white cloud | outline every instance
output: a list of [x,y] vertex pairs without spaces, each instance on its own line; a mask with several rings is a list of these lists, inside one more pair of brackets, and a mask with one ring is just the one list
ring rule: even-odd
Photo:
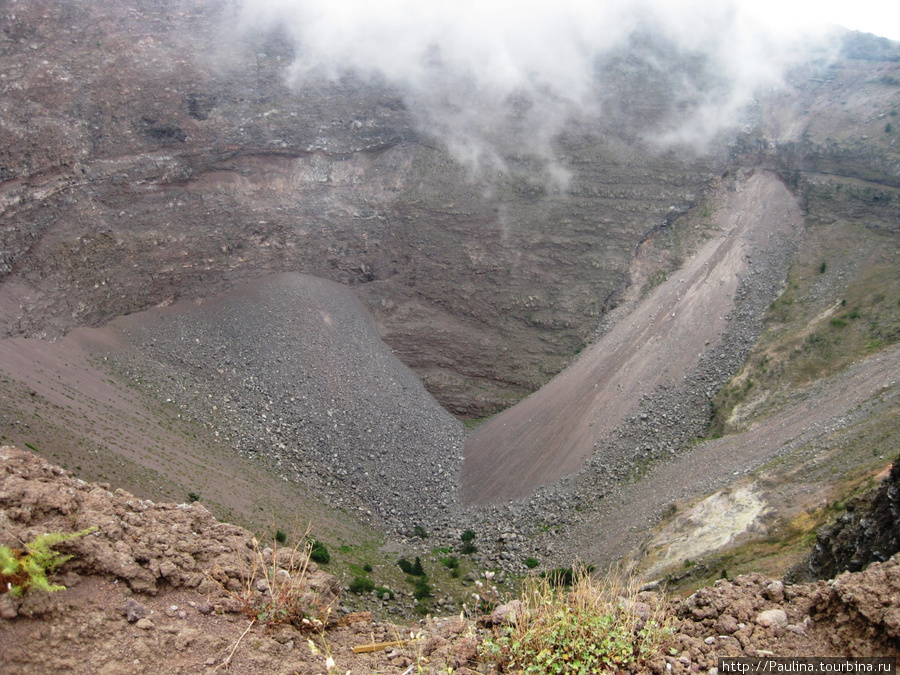
[[706,61],[713,87],[681,72],[683,90],[677,93],[694,111],[678,121],[680,127],[661,130],[669,137],[701,142],[727,121],[733,122],[739,108],[759,86],[777,83],[796,38],[821,30],[822,21],[806,21],[790,2],[780,4],[782,14],[761,12],[757,0],[735,3],[722,0],[240,0],[243,24],[259,29],[282,25],[295,42],[296,58],[292,73],[298,81],[312,73],[335,77],[349,69],[365,76],[382,77],[406,91],[409,108],[419,115],[422,126],[441,134],[458,158],[495,167],[504,151],[494,145],[502,130],[509,139],[511,96],[528,102],[512,141],[525,151],[551,157],[553,137],[574,111],[597,111],[603,96],[603,72],[596,69],[599,61],[626,43],[638,28],[652,29],[669,51],[643,53],[647,67],[662,72],[672,67],[667,54],[693,55]]

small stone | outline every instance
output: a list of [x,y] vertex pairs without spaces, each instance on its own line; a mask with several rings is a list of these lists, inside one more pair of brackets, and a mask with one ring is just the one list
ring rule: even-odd
[[771,582],[766,586],[765,593],[766,597],[771,601],[777,603],[781,603],[784,598],[784,584],[780,581],[776,580]]
[[511,602],[501,605],[494,609],[490,616],[490,625],[497,626],[513,624],[523,613],[524,609],[521,601],[513,600]]
[[0,595],[0,618],[5,619],[13,619],[17,617],[17,611],[11,599],[8,594]]
[[129,597],[125,602],[124,613],[126,620],[130,623],[134,623],[145,617],[147,613],[146,607]]
[[141,618],[135,623],[136,627],[142,630],[150,630],[155,629],[155,624],[150,620],[145,618]]
[[783,609],[772,609],[761,612],[756,618],[756,623],[761,626],[765,627],[778,626],[786,626],[788,622],[787,616]]
[[728,614],[723,614],[718,618],[717,627],[718,631],[722,634],[729,635],[739,630],[740,626],[737,621],[736,618]]

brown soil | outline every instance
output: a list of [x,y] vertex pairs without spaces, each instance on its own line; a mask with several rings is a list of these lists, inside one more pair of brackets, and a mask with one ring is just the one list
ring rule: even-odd
[[[54,672],[89,673],[323,673],[329,653],[341,673],[490,672],[490,665],[477,660],[477,644],[489,629],[465,618],[429,619],[412,628],[374,623],[367,614],[335,617],[324,609],[336,606],[337,581],[312,565],[305,574],[289,566],[283,550],[275,553],[293,582],[306,591],[305,610],[326,620],[322,629],[310,630],[283,624],[263,627],[244,614],[236,597],[264,598],[264,593],[242,591],[256,556],[250,532],[218,522],[200,505],[153,504],[123,491],[86,483],[28,452],[5,446],[0,449],[0,543],[15,547],[41,533],[98,527],[96,531],[57,547],[75,557],[59,570],[58,580],[69,588],[59,593],[28,593],[21,599],[0,593],[0,661],[2,672],[22,674]],[[889,561],[859,573],[843,575],[833,582],[787,587],[756,574],[718,583],[683,600],[670,600],[667,609],[674,632],[665,652],[649,662],[645,671],[684,673],[715,667],[717,656],[797,655],[896,656],[900,651],[900,561]],[[407,645],[356,655],[353,646],[402,639],[416,635]]]

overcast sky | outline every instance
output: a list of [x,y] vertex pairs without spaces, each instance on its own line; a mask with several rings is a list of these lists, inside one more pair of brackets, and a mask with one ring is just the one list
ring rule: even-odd
[[774,30],[801,30],[811,26],[829,23],[837,24],[851,29],[867,32],[900,41],[900,3],[896,0],[819,0],[812,2],[805,0],[740,0],[744,10],[760,18]]

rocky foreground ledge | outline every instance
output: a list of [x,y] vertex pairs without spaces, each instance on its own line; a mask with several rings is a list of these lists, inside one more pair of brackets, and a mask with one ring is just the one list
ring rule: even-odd
[[[478,646],[496,621],[465,617],[429,619],[411,628],[373,622],[371,615],[342,613],[338,580],[312,564],[293,566],[289,550],[261,551],[251,532],[219,521],[200,504],[156,504],[104,484],[90,484],[28,452],[4,445],[0,450],[0,544],[15,548],[43,533],[93,531],[58,545],[58,551],[74,556],[60,567],[54,581],[68,588],[56,593],[31,592],[17,599],[3,589],[0,598],[0,671],[12,673],[216,673],[323,673],[334,662],[333,672],[371,673],[436,672],[492,672],[492,664],[478,660]],[[721,581],[684,599],[673,598],[663,601],[674,631],[663,653],[649,660],[643,668],[653,672],[711,672],[719,656],[799,655],[896,656],[900,653],[900,561],[894,559],[827,582],[790,586],[755,574]],[[287,625],[264,627],[248,617],[241,599],[245,593],[265,595],[265,580],[252,575],[259,556],[279,561],[278,579],[303,587],[304,611],[321,620],[299,628]],[[412,632],[416,639],[373,652],[353,653],[353,646],[409,639]],[[650,592],[639,595],[639,602],[654,603],[661,598]]]

